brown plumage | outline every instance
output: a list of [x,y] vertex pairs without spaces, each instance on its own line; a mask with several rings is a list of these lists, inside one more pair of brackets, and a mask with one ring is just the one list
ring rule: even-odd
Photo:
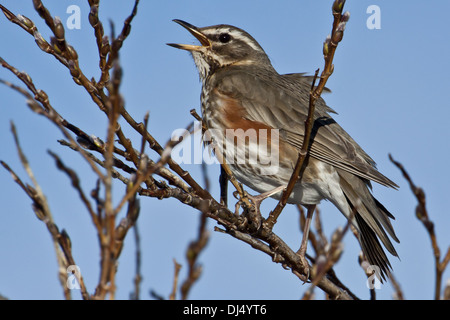
[[[197,28],[183,21],[174,20],[189,31],[201,42],[201,46],[170,44],[175,47],[187,50],[192,53],[202,81],[202,117],[214,141],[215,151],[227,159],[227,163],[238,180],[259,192],[265,192],[287,184],[295,166],[303,141],[305,125],[308,109],[311,78],[302,74],[281,75],[277,73],[263,49],[248,33],[236,27],[225,25]],[[395,217],[371,195],[371,181],[393,188],[398,186],[378,171],[373,160],[336,122],[329,114],[334,112],[321,98],[316,101],[310,156],[301,181],[295,187],[288,202],[314,206],[324,199],[331,201],[352,223],[359,232],[359,241],[363,251],[370,263],[379,267],[383,278],[389,272],[390,264],[380,243],[393,255],[398,256],[389,238],[398,241],[390,221]],[[249,159],[257,152],[263,143],[279,150],[277,162],[266,164],[271,158],[258,155],[256,163],[238,160]],[[254,140],[242,134],[251,129],[256,133]],[[230,140],[227,135],[230,129],[235,133],[242,129]],[[274,194],[274,198],[281,197],[281,191]],[[264,130],[272,133],[264,136]],[[230,148],[230,141],[235,143]]]

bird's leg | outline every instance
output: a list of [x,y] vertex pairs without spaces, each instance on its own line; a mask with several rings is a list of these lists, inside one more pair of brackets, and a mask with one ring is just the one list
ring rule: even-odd
[[307,273],[309,273],[309,266],[307,261],[305,257],[306,253],[308,240],[309,236],[309,231],[314,211],[315,211],[316,205],[306,205],[307,211],[307,215],[303,232],[303,236],[302,238],[301,245],[297,253],[306,269]]
[[282,185],[266,192],[260,194],[256,196],[252,196],[247,194],[248,198],[254,203],[258,211],[259,211],[260,203],[261,205],[262,201],[271,196],[281,191],[287,187],[284,185]]
[[263,220],[260,210],[260,206],[263,200],[284,189],[286,186],[280,186],[276,188],[267,192],[265,192],[256,196],[253,196],[246,193],[246,197],[252,202],[253,206],[249,208],[244,209],[244,215],[247,219],[250,225],[251,223],[253,228],[255,232],[260,228]]
[[227,164],[224,160],[225,160],[221,154],[216,152],[216,156],[220,163],[223,170],[228,176],[228,178],[230,181],[235,187],[238,192],[241,199],[245,206],[249,207],[250,209],[251,205],[247,197],[242,185],[237,180],[231,170]]
[[228,193],[228,182],[229,178],[227,173],[223,167],[221,165],[221,173],[219,178],[220,188],[220,203],[227,207],[228,205],[227,197]]

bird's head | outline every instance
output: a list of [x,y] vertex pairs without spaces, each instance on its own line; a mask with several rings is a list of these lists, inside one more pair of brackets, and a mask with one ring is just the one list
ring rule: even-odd
[[236,27],[228,25],[220,25],[198,28],[188,23],[181,20],[173,20],[185,28],[198,39],[201,45],[176,44],[170,43],[169,45],[173,47],[190,51],[193,57],[202,79],[204,79],[210,74],[219,68],[232,65],[267,65],[271,66],[269,59],[263,49],[253,37],[245,31]]

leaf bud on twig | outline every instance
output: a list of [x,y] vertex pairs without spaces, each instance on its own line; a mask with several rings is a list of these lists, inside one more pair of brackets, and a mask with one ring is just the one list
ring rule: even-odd
[[19,14],[16,16],[19,21],[28,28],[33,30],[34,32],[36,28],[34,23],[28,18],[27,17],[20,14]]
[[55,17],[54,20],[54,33],[58,41],[63,41],[65,37],[65,32],[64,27],[60,18],[59,17]]
[[347,11],[342,15],[341,20],[341,22],[348,22],[350,18],[350,13],[351,12]]
[[27,82],[27,84],[31,84],[33,83],[32,79],[29,74],[23,71],[18,74],[18,76],[19,78]]
[[67,248],[71,249],[72,245],[71,240],[68,234],[65,229],[62,229],[61,233],[60,234],[64,242],[67,247]]
[[98,23],[99,22],[98,15],[98,7],[94,6],[91,6],[89,16],[89,21],[92,27],[95,27]]
[[38,99],[40,101],[44,102],[48,101],[48,96],[46,92],[40,89],[38,89],[36,95],[36,99]]
[[50,39],[50,43],[52,46],[56,54],[61,55],[62,53],[61,48],[60,50],[59,44],[60,42],[55,38],[57,37],[51,36]]
[[102,40],[101,54],[105,57],[110,51],[110,47],[109,40],[108,36],[104,36]]
[[344,22],[340,22],[337,27],[335,31],[332,36],[332,41],[335,45],[341,41],[343,37],[343,35],[345,28],[346,23]]
[[72,60],[70,60],[69,62],[68,60],[68,65],[71,76],[78,79],[80,76],[80,71],[76,63]]
[[323,54],[326,58],[328,56],[330,48],[331,40],[331,35],[328,35],[325,40],[323,46]]
[[333,233],[331,239],[332,244],[335,244],[339,242],[342,238],[343,229],[342,227],[338,227]]
[[51,47],[48,43],[38,31],[35,31],[33,34],[35,41],[41,50],[42,50],[47,53],[51,52],[52,51]]
[[72,46],[68,45],[67,46],[67,50],[73,60],[78,60],[78,54],[74,48]]
[[338,243],[333,251],[332,250],[331,256],[331,260],[335,263],[339,260],[343,252],[344,246],[342,243]]
[[338,14],[342,12],[343,7],[345,3],[345,0],[335,0],[332,7],[333,14]]

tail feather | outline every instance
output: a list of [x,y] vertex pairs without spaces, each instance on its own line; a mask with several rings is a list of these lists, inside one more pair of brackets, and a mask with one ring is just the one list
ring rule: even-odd
[[398,256],[396,251],[389,238],[389,236],[395,241],[399,243],[389,219],[394,217],[380,202],[373,197],[369,190],[367,185],[363,179],[339,170],[339,174],[341,179],[340,184],[343,192],[351,209],[355,214],[354,221],[359,232],[359,240],[364,254],[370,263],[379,267],[382,279],[388,274],[391,267],[390,263],[379,241],[380,239],[384,246],[393,256]]
[[369,226],[361,216],[360,214],[356,214],[355,218],[357,222],[358,226],[360,230],[359,235],[359,239],[361,246],[362,250],[368,261],[372,265],[378,266],[380,270],[380,275],[384,281],[386,280],[385,276],[389,274],[391,269],[391,265],[375,233]]

